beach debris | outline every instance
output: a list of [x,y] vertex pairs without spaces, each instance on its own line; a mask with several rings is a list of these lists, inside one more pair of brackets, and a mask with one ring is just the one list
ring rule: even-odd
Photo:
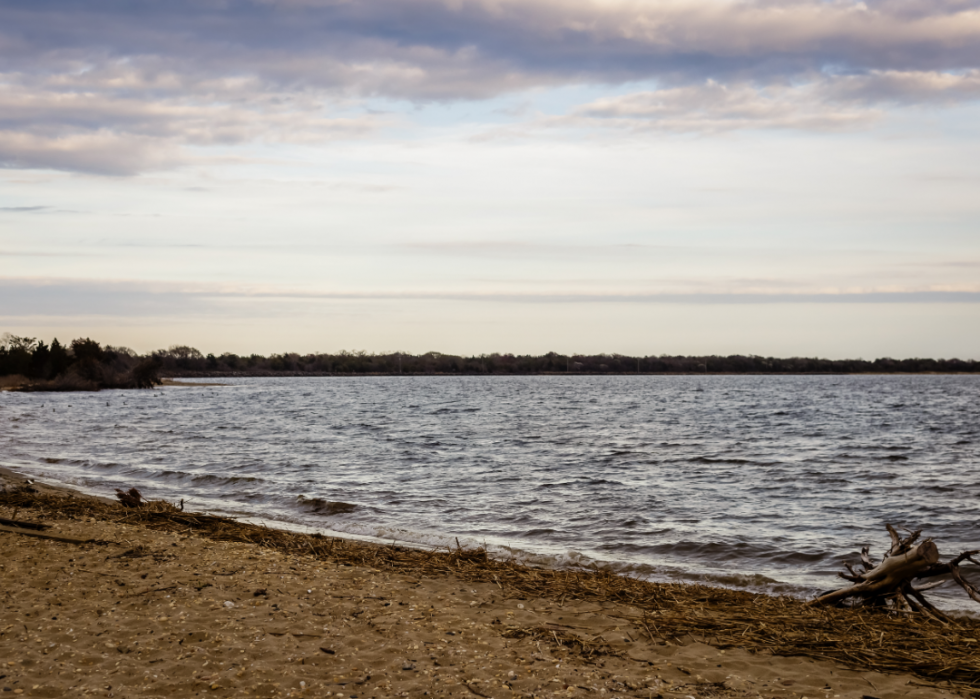
[[83,539],[74,537],[60,536],[43,533],[30,529],[0,525],[0,532],[13,533],[66,543],[79,544],[84,544],[92,542],[92,539]]
[[[181,511],[171,503],[152,500],[136,510],[101,500],[9,492],[0,496],[0,507],[32,509],[37,520],[76,520],[90,518],[184,535],[191,531],[210,540],[252,544],[284,555],[310,557],[336,565],[397,572],[411,582],[450,574],[464,588],[475,589],[480,583],[497,594],[498,585],[512,599],[551,599],[561,607],[593,611],[610,604],[623,604],[634,610],[622,620],[653,643],[679,645],[700,642],[724,649],[735,648],[780,656],[802,656],[840,662],[857,669],[888,673],[911,673],[928,682],[947,682],[952,689],[975,692],[980,689],[980,656],[975,647],[980,636],[980,620],[958,616],[954,625],[925,616],[912,625],[907,614],[897,614],[887,607],[861,605],[856,608],[809,604],[797,599],[687,583],[660,583],[618,574],[609,568],[551,569],[530,567],[514,560],[492,558],[484,548],[418,549],[281,530],[217,515]],[[499,620],[494,629],[535,642],[544,660],[549,652],[578,655],[594,662],[626,652],[628,647],[566,626],[544,624],[516,629]],[[295,636],[322,639],[323,634],[289,634]],[[415,670],[413,661],[405,659],[404,664]]]
[[483,697],[487,699],[491,699],[490,695],[485,694],[475,687],[474,683],[480,680],[469,680],[463,679],[462,683],[470,692],[480,697]]
[[134,487],[126,491],[116,488],[116,496],[119,501],[124,507],[133,508],[141,508],[146,501],[139,490]]
[[980,550],[965,551],[946,563],[940,563],[938,547],[931,538],[920,541],[921,531],[902,528],[909,535],[902,538],[891,524],[885,524],[892,542],[880,563],[874,564],[867,546],[862,549],[861,556],[863,570],[858,570],[846,563],[847,573],[841,572],[839,576],[853,583],[848,587],[824,593],[811,602],[812,605],[840,604],[846,600],[857,598],[856,606],[890,607],[903,612],[922,613],[946,623],[953,621],[925,598],[921,592],[943,585],[947,580],[940,580],[922,584],[916,582],[947,575],[964,589],[973,600],[980,602],[980,590],[963,576],[958,566],[965,561],[980,565],[973,556],[980,554]]
[[50,528],[50,526],[42,523],[31,522],[9,519],[0,518],[0,525],[4,525],[39,531],[43,531]]

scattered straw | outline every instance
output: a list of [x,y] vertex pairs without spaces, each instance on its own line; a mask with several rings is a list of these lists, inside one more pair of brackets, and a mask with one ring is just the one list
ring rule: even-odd
[[[949,682],[949,687],[980,692],[980,621],[958,618],[954,624],[944,624],[921,615],[900,615],[870,608],[812,607],[800,600],[690,584],[653,583],[617,575],[606,570],[551,570],[528,567],[511,561],[491,559],[483,549],[431,551],[283,531],[207,514],[184,512],[165,502],[151,502],[136,510],[93,499],[46,495],[19,490],[0,494],[0,505],[33,510],[38,518],[67,519],[91,518],[186,534],[191,532],[214,540],[250,543],[294,555],[312,556],[317,559],[430,576],[452,574],[462,581],[491,583],[516,596],[543,597],[566,602],[583,601],[626,604],[639,611],[631,621],[654,641],[691,638],[722,648],[736,647],[783,656],[801,656],[835,661],[856,669],[892,673],[912,673],[929,682]],[[613,653],[612,649],[545,628],[506,631],[563,646],[586,655]],[[136,549],[123,555],[138,555],[143,552]]]

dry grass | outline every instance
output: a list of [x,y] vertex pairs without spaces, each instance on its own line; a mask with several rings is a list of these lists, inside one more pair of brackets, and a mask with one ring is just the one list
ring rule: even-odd
[[[465,581],[494,583],[513,595],[568,601],[614,602],[629,605],[641,611],[635,621],[655,642],[690,637],[723,648],[737,647],[780,655],[832,660],[857,669],[897,673],[910,672],[930,682],[948,682],[951,687],[980,693],[980,622],[963,618],[950,625],[919,615],[913,617],[865,608],[828,608],[808,606],[800,600],[696,585],[652,583],[614,574],[605,570],[550,570],[533,568],[508,561],[490,559],[483,549],[435,551],[386,546],[272,529],[213,515],[183,512],[171,504],[157,501],[136,509],[90,499],[44,495],[21,490],[0,494],[0,505],[32,512],[40,519],[76,519],[86,517],[205,537],[220,541],[246,542],[295,555],[428,576],[451,574]],[[586,654],[611,652],[606,648],[588,646],[579,639],[543,629],[514,631],[538,635],[559,645],[583,646],[575,649]]]
[[19,375],[7,375],[5,376],[0,376],[0,390],[5,390],[17,388],[27,384],[29,381],[25,376]]

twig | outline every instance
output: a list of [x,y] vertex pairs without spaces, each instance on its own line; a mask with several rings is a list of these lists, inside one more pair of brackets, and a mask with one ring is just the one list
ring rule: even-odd
[[469,680],[462,680],[461,683],[472,693],[485,699],[492,699],[490,696],[481,692],[476,689],[471,685]]
[[176,585],[163,588],[150,589],[140,592],[124,596],[125,598],[129,598],[143,595],[152,593],[168,591],[177,589],[179,587]]

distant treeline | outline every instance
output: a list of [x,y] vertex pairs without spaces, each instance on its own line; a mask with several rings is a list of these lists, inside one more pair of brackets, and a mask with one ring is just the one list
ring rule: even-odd
[[34,338],[20,338],[7,334],[0,344],[0,375],[20,374],[40,384],[54,385],[80,381],[92,387],[124,387],[153,386],[158,376],[187,377],[322,375],[388,375],[392,374],[495,375],[546,374],[570,373],[583,374],[841,374],[880,373],[980,373],[980,361],[952,359],[917,359],[833,360],[814,358],[780,358],[740,355],[691,357],[685,356],[565,355],[552,352],[541,356],[504,354],[461,356],[431,352],[417,355],[399,352],[374,354],[361,351],[344,351],[334,354],[306,354],[288,353],[268,355],[204,354],[189,346],[174,346],[142,356],[125,347],[104,346],[85,337],[63,347],[56,339],[49,346]]
[[234,354],[204,355],[192,347],[175,346],[150,355],[160,361],[162,374],[167,376],[294,375],[442,374],[455,375],[498,375],[572,373],[593,374],[661,373],[670,374],[721,373],[784,374],[839,373],[980,373],[980,361],[949,359],[922,359],[830,360],[814,358],[792,358],[786,359],[736,355],[724,357],[649,356],[637,357],[616,354],[590,355],[565,355],[551,352],[545,355],[490,354],[475,356],[461,356],[431,352],[417,355],[406,353],[386,353],[374,354],[361,351],[303,355],[294,353],[240,356]]
[[18,337],[7,333],[0,340],[0,376],[21,376],[27,380],[15,386],[21,390],[35,391],[96,390],[107,388],[149,388],[160,383],[159,372],[162,363],[154,357],[142,357],[128,348],[105,346],[88,338],[79,338],[64,346],[55,338],[50,345],[34,338]]

